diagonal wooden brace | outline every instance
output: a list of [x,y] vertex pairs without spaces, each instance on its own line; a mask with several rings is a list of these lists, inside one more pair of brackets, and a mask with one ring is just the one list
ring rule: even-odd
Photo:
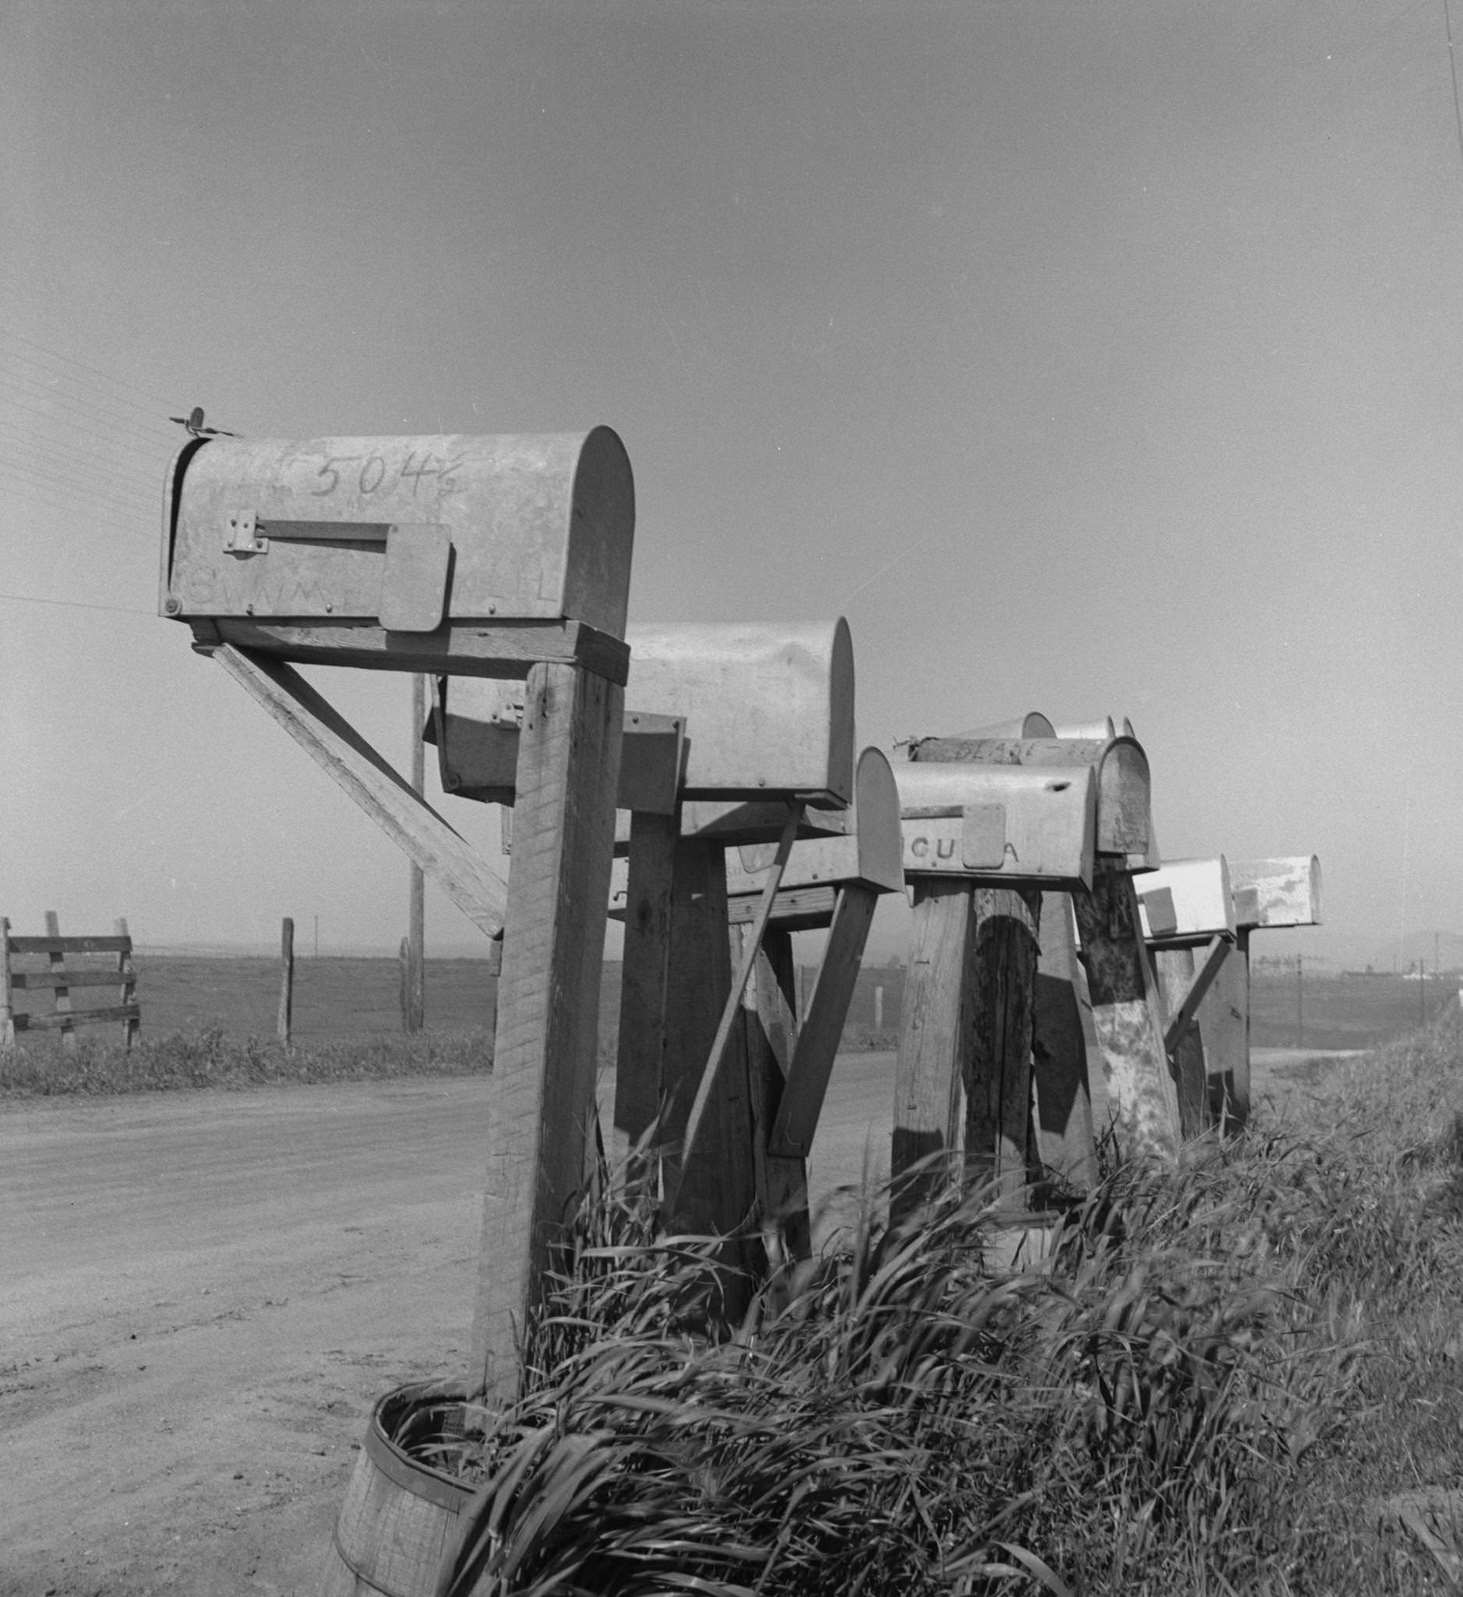
[[680,1173],[682,1178],[695,1159],[698,1139],[717,1078],[723,1065],[742,998],[756,962],[802,815],[802,804],[794,803],[789,806],[788,817],[759,903],[757,917],[745,941],[741,961],[724,1004],[723,1012],[697,1087],[684,1129]]
[[776,1157],[807,1159],[842,1034],[878,894],[866,886],[850,882],[839,889],[826,949],[792,1055],[787,1079],[769,1139],[769,1153]]
[[1221,934],[1216,934],[1206,946],[1202,960],[1187,991],[1174,1010],[1166,1028],[1164,1040],[1167,1053],[1172,1054],[1194,1021],[1205,996],[1234,945],[1233,940]]
[[482,932],[491,938],[501,937],[506,910],[507,888],[471,847],[337,710],[291,666],[275,658],[224,643],[211,650],[213,658],[278,724],[282,726]]

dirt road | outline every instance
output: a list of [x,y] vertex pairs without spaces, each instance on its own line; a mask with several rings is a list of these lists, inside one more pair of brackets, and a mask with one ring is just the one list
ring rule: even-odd
[[[478,1241],[481,1147],[488,1083],[469,1080],[185,1093],[96,1102],[54,1101],[0,1106],[0,1428],[7,1454],[0,1472],[0,1593],[5,1597],[131,1597],[175,1591],[205,1597],[315,1593],[348,1473],[372,1402],[401,1381],[461,1375],[468,1343]],[[868,1125],[887,1126],[892,1056],[874,1053],[841,1059],[813,1171],[816,1190],[859,1177]]]

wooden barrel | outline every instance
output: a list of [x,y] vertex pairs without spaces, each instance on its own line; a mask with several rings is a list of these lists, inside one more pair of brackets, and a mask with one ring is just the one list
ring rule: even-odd
[[472,1495],[470,1486],[415,1459],[390,1440],[410,1420],[415,1444],[428,1443],[459,1434],[464,1390],[416,1384],[391,1391],[376,1404],[367,1427],[366,1439],[349,1483],[334,1535],[334,1555],[323,1587],[324,1597],[436,1597],[445,1558],[457,1548],[459,1512]]

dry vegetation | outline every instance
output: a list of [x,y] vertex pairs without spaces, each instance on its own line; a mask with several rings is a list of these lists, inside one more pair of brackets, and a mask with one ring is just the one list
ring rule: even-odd
[[719,1283],[713,1247],[693,1239],[657,1240],[635,1204],[608,1197],[581,1221],[577,1259],[540,1334],[531,1391],[509,1415],[477,1415],[478,1432],[449,1444],[428,1411],[412,1421],[422,1455],[479,1481],[451,1593],[873,1593],[1298,1594],[1455,1592],[1463,1575],[1463,1426],[1458,1299],[1463,1257],[1463,1040],[1455,1017],[1413,1040],[1336,1069],[1238,1142],[1194,1145],[1177,1173],[1121,1169],[1066,1223],[1052,1272],[1001,1276],[982,1264],[990,1217],[979,1197],[946,1203],[905,1231],[884,1228],[876,1202],[826,1256],[765,1288],[744,1324],[712,1338]]

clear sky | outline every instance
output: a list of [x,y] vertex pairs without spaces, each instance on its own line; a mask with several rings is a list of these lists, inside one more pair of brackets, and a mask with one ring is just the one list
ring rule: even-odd
[[[384,838],[156,607],[161,479],[182,433],[165,419],[202,403],[212,424],[257,436],[618,429],[634,464],[639,502],[631,619],[776,621],[847,614],[856,650],[860,743],[954,731],[1039,708],[1057,720],[1129,715],[1152,763],[1158,832],[1166,854],[1320,854],[1328,927],[1257,947],[1346,959],[1463,926],[1459,521],[1463,521],[1463,159],[1441,0],[1018,0],[872,4],[760,0],[535,0],[529,4],[229,0],[11,0],[0,12],[0,912],[28,931],[53,907],[67,931],[102,930],[122,914],[142,944],[272,942],[286,913],[323,947],[394,946],[405,928],[405,865]],[[407,759],[408,679],[337,672],[314,676],[396,758]],[[428,946],[472,946],[471,926],[433,895]],[[490,815],[448,798],[449,817],[488,846]]]

